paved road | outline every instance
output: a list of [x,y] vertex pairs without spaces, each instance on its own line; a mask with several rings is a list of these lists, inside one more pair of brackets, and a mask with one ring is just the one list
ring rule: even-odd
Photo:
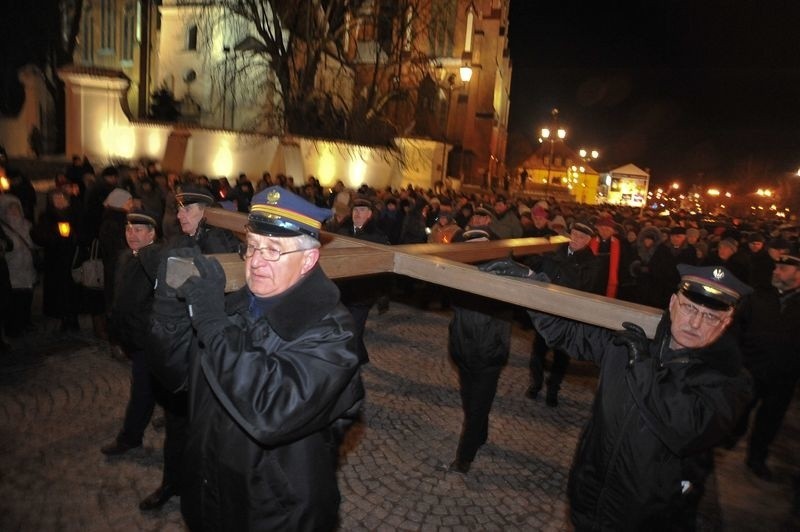
[[[447,312],[424,311],[394,302],[388,313],[371,315],[366,339],[373,362],[363,372],[368,395],[363,423],[350,432],[339,473],[342,495],[341,530],[569,530],[565,492],[568,470],[577,436],[587,416],[596,381],[591,367],[575,364],[566,381],[557,410],[524,398],[531,333],[515,328],[510,363],[502,376],[491,420],[490,441],[479,453],[468,478],[437,471],[436,465],[452,460],[461,420],[456,374],[446,355]],[[40,332],[17,341],[11,355],[0,355],[0,530],[184,530],[177,503],[173,500],[161,511],[143,515],[136,503],[159,484],[163,429],[148,428],[143,447],[117,459],[107,459],[98,450],[118,432],[127,398],[129,365],[111,357],[107,344],[93,340],[89,333],[66,335],[50,331],[52,324],[41,322]],[[771,461],[777,482],[766,483],[752,477],[743,466],[743,445],[732,451],[718,451],[716,473],[703,509],[703,530],[791,530],[800,528],[790,517],[791,477],[799,472],[796,459],[800,414],[795,406]]]

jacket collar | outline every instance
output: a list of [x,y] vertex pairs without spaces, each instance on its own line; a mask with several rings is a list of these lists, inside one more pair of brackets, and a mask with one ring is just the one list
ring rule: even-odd
[[[326,276],[318,264],[293,287],[276,297],[276,302],[266,314],[266,318],[272,329],[282,338],[286,340],[294,340],[300,336],[313,324],[319,321],[333,310],[340,300],[339,288]],[[248,308],[251,295],[248,287],[246,286],[231,294],[226,300],[226,310],[230,313],[245,313]]]

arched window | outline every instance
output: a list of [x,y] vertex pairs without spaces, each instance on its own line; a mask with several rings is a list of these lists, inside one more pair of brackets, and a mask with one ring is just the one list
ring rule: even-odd
[[122,60],[127,61],[132,61],[134,57],[135,46],[137,38],[136,32],[137,26],[137,19],[138,12],[136,3],[132,2],[128,2],[125,6],[123,13],[122,38]]
[[94,45],[94,15],[91,3],[88,3],[84,8],[82,19],[81,43],[82,59],[87,64],[93,64]]
[[467,10],[466,19],[465,41],[464,48],[464,53],[468,54],[472,52],[473,40],[474,29],[475,7],[471,3]]
[[197,49],[198,32],[198,28],[196,24],[192,24],[188,29],[186,35],[186,49],[196,51]]
[[405,24],[404,41],[403,50],[407,52],[411,51],[413,38],[413,25],[414,11],[412,6],[408,6],[406,10],[405,15],[404,26]]
[[100,4],[101,6],[101,48],[113,51],[116,43],[116,25],[115,20],[116,16],[114,0],[101,0]]

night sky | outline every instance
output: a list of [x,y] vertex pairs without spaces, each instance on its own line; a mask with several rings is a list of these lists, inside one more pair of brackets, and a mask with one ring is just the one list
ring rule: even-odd
[[769,184],[770,177],[799,169],[800,160],[800,1],[703,0],[580,1],[511,0],[510,37],[513,66],[510,127],[513,142],[521,137],[534,140],[540,128],[549,124],[551,108],[559,108],[561,124],[568,130],[567,143],[574,148],[598,148],[602,154],[597,169],[606,170],[629,162],[651,170],[654,182],[665,183],[675,180],[704,184],[758,182]]

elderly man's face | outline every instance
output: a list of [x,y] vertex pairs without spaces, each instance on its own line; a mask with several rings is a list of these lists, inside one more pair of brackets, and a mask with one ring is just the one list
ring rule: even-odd
[[669,306],[671,325],[671,334],[672,338],[670,348],[679,349],[683,348],[694,349],[702,348],[711,344],[719,338],[730,323],[733,315],[733,309],[725,311],[715,310],[696,304],[679,292],[672,296]]
[[570,231],[570,241],[569,246],[572,251],[578,251],[584,248],[588,245],[591,240],[591,236],[581,231],[574,229]]
[[363,206],[356,206],[352,208],[352,219],[354,227],[358,228],[362,228],[372,216],[372,211],[369,207]]
[[772,274],[772,286],[782,292],[791,290],[800,286],[800,268],[793,265],[780,263],[775,265],[775,268]]
[[195,203],[178,207],[177,217],[183,233],[191,236],[195,234],[202,219],[203,219],[205,207],[199,203]]
[[[245,269],[246,283],[253,294],[258,297],[271,297],[279,295],[295,285],[301,278],[305,274],[313,268],[320,256],[317,248],[301,250],[300,243],[297,238],[276,238],[248,232],[246,242],[250,256],[245,258]],[[283,253],[276,261],[266,260],[263,255],[268,249]]]

